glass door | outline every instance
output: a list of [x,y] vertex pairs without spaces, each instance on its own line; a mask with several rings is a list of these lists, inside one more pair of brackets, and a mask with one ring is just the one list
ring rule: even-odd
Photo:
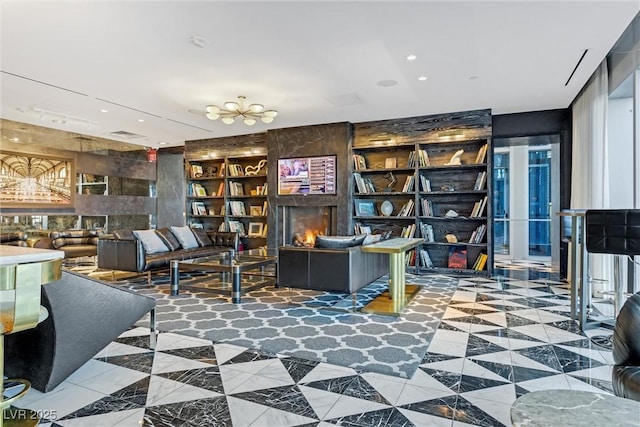
[[559,180],[557,174],[557,168],[559,144],[548,143],[556,140],[552,137],[520,137],[522,138],[495,139],[493,179],[494,227],[494,254],[496,260],[549,262],[560,253],[553,248],[560,244],[553,239],[552,223],[553,216],[559,209]]

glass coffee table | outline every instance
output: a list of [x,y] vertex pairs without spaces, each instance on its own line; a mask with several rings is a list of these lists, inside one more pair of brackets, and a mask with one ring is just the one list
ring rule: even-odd
[[[178,295],[180,289],[201,292],[207,292],[223,294],[230,294],[233,303],[240,303],[242,294],[258,288],[276,284],[277,280],[276,271],[277,256],[273,250],[255,250],[240,252],[230,251],[210,256],[185,260],[171,260],[170,271],[171,295]],[[179,271],[194,271],[206,273],[220,273],[216,275],[211,275],[205,278],[192,280],[189,284],[179,284]]]

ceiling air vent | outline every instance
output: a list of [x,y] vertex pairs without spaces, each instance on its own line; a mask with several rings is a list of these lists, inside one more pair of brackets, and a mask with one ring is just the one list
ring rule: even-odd
[[126,139],[132,139],[145,138],[143,137],[145,136],[126,131],[113,131],[115,132],[110,132],[109,135],[112,136],[121,138]]

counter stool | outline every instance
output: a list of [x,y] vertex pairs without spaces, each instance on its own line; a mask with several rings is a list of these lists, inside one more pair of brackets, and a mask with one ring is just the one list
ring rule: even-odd
[[[19,379],[4,379],[4,335],[10,334],[33,328],[48,317],[48,311],[40,305],[41,295],[41,284],[60,279],[61,273],[61,260],[54,261],[0,266],[0,379],[3,379],[0,385],[0,426],[34,426],[38,424],[39,418],[35,412],[26,410],[12,411],[6,411],[16,400],[24,396],[30,388],[30,384],[27,380]],[[16,393],[5,399],[5,385]]]

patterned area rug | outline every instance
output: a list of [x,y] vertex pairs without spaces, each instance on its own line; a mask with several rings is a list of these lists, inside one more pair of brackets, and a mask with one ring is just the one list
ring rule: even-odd
[[[386,276],[358,292],[357,299],[343,294],[292,289],[279,289],[271,286],[244,294],[241,304],[232,304],[227,296],[193,291],[181,291],[179,296],[170,296],[168,272],[159,272],[152,276],[153,286],[147,287],[146,276],[114,282],[157,299],[157,321],[159,330],[174,332],[211,340],[215,343],[228,343],[274,354],[281,354],[321,362],[326,362],[365,371],[410,378],[419,366],[458,283],[458,279],[442,276],[407,276],[408,282],[420,285],[420,291],[401,316],[395,317],[359,313],[359,309],[375,296],[387,289]],[[181,273],[180,286],[207,279],[202,273]]]

